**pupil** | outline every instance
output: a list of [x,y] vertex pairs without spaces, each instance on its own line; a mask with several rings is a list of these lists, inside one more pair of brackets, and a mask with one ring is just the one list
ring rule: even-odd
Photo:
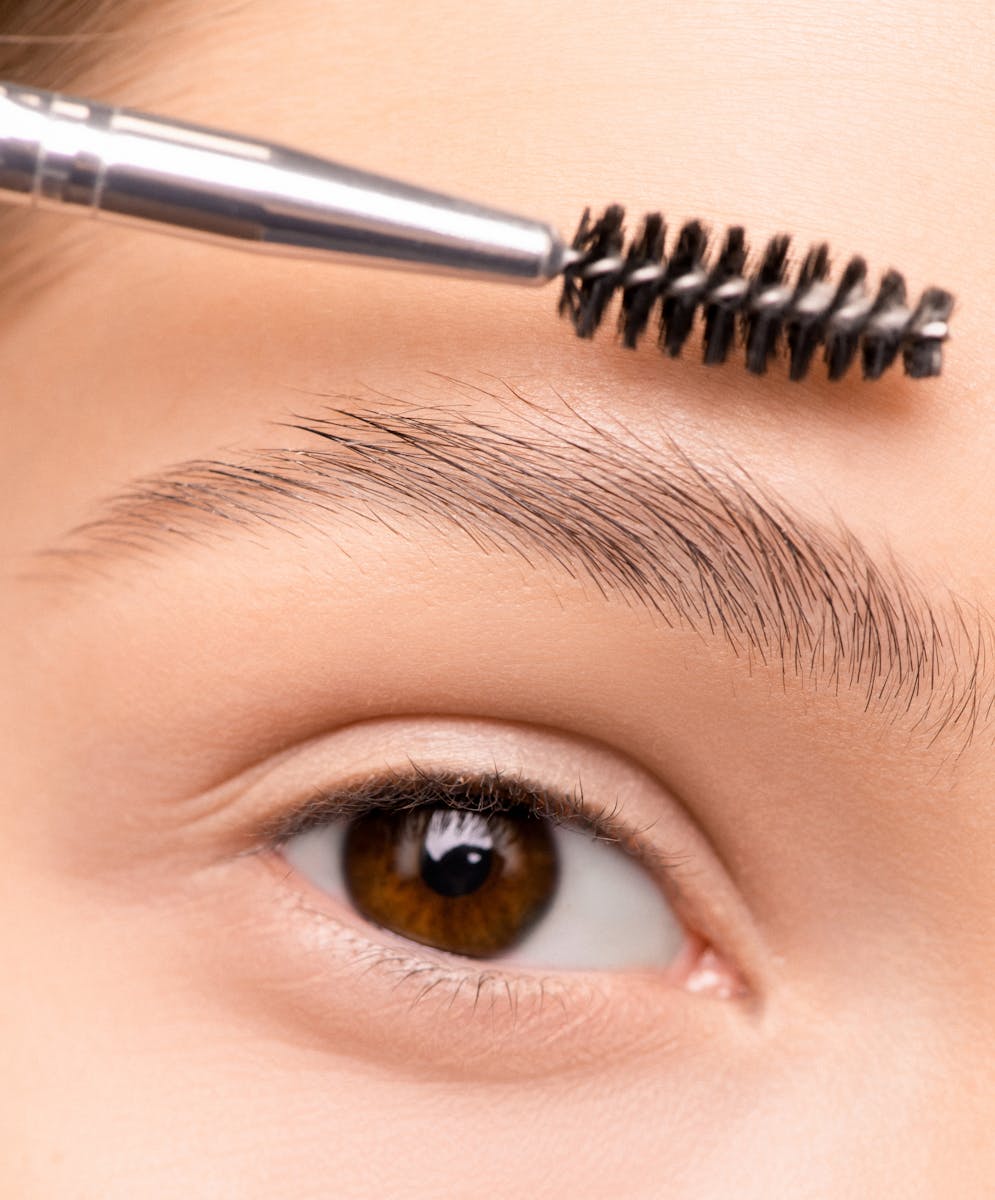
[[491,849],[470,845],[462,845],[446,851],[440,858],[434,858],[427,848],[423,850],[421,860],[421,878],[426,885],[439,894],[446,897],[456,897],[469,894],[479,889],[489,877],[494,853]]
[[445,897],[458,897],[474,893],[487,881],[493,866],[493,841],[487,820],[479,814],[448,810],[437,810],[431,815],[426,828],[420,858],[420,872],[422,881],[436,893]]

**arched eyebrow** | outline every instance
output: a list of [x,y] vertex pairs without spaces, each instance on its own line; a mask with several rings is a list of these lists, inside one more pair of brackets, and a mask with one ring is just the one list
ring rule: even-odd
[[518,553],[538,570],[542,564],[593,583],[601,594],[649,609],[668,625],[682,625],[801,679],[815,689],[860,690],[866,710],[926,737],[930,746],[953,735],[963,749],[993,715],[995,676],[991,669],[995,624],[982,606],[947,589],[934,596],[887,545],[874,555],[836,515],[822,521],[799,512],[731,459],[706,469],[672,439],[653,449],[578,420],[490,424],[467,410],[433,408],[371,410],[360,404],[291,423],[314,444],[298,449],[261,449],[239,461],[197,459],[133,483],[43,557],[74,569],[98,562],[102,571],[123,559],[157,559],[177,545],[267,527],[290,536],[345,521],[373,522],[399,533],[413,525],[467,536],[481,551]]

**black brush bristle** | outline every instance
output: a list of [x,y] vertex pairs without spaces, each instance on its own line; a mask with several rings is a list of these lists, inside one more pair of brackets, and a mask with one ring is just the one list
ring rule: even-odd
[[[624,208],[612,204],[593,225],[589,225],[590,209],[585,209],[571,246],[582,255],[576,263],[566,269],[559,306],[560,315],[568,311],[579,337],[591,337],[598,326],[622,274],[621,265],[614,265],[622,251],[624,240],[622,230]],[[599,272],[600,265],[608,268]]]
[[897,271],[889,270],[882,279],[863,334],[862,351],[862,366],[864,379],[878,379],[891,364],[899,352],[911,315],[905,304],[906,292],[905,280]]
[[624,346],[634,349],[649,320],[652,309],[662,289],[664,274],[662,270],[666,230],[662,214],[646,214],[640,236],[630,248],[625,258],[624,277],[634,281],[623,287],[619,323]]
[[850,259],[836,285],[830,279],[830,253],[825,242],[808,249],[793,283],[789,280],[789,234],[771,237],[751,275],[747,273],[748,248],[742,226],[728,229],[721,249],[711,265],[706,261],[709,233],[700,220],[683,224],[668,260],[665,253],[666,225],[660,213],[646,214],[637,237],[625,248],[623,207],[612,204],[593,222],[589,208],[584,211],[564,267],[559,312],[569,316],[578,336],[590,338],[603,321],[614,291],[622,289],[617,331],[625,348],[636,347],[659,301],[659,345],[669,356],[678,357],[692,331],[698,309],[704,316],[703,361],[711,366],[725,362],[736,339],[736,324],[741,321],[747,370],[762,375],[783,341],[787,344],[790,380],[805,379],[821,344],[829,380],[842,379],[859,352],[864,379],[878,379],[901,353],[906,374],[917,379],[938,375],[942,367],[942,347],[954,301],[949,291],[927,288],[911,315],[907,306],[904,279],[895,271],[886,272],[873,299],[867,289],[867,264],[858,255]]
[[859,344],[859,333],[869,314],[871,305],[867,295],[865,284],[867,271],[866,262],[862,257],[856,256],[847,264],[828,313],[824,357],[828,370],[828,378],[835,381],[843,377],[856,354]]
[[690,221],[681,228],[676,246],[668,263],[661,290],[664,295],[661,310],[659,344],[671,357],[678,357],[692,328],[695,314],[704,292],[707,280],[704,258],[708,235],[703,225],[697,221]]
[[744,228],[736,226],[728,230],[723,248],[708,278],[705,290],[707,298],[704,309],[705,328],[703,361],[709,365],[718,365],[725,362],[734,339],[737,315],[749,286],[743,274],[748,253]]
[[747,295],[744,313],[744,327],[747,369],[756,375],[766,372],[767,359],[776,353],[783,319],[791,296],[791,289],[785,285],[785,269],[790,237],[786,235],[777,235],[768,242],[762,261]]
[[799,381],[806,375],[817,347],[824,338],[824,321],[833,301],[833,290],[828,281],[830,262],[828,246],[823,243],[809,250],[801,268],[795,290],[789,305],[789,314],[785,323],[786,336],[789,352],[789,379]]
[[946,336],[946,326],[954,307],[954,298],[951,293],[937,287],[930,287],[925,290],[906,330],[903,359],[906,374],[914,378],[924,378],[940,375],[942,366],[942,343]]

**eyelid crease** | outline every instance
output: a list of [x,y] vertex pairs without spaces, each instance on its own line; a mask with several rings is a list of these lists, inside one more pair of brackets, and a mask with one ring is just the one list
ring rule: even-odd
[[[237,860],[265,868],[279,884],[280,894],[314,921],[316,938],[338,937],[345,915],[341,896],[330,898],[295,865],[287,843],[300,835],[319,834],[312,847],[326,845],[323,825],[337,826],[327,845],[341,846],[349,819],[376,811],[416,810],[446,794],[457,807],[473,808],[472,792],[475,786],[478,812],[524,806],[563,829],[573,848],[589,840],[584,852],[626,857],[623,866],[640,871],[682,927],[692,946],[713,952],[723,979],[735,979],[736,994],[758,1004],[773,975],[770,955],[748,909],[703,827],[656,775],[614,748],[557,729],[521,727],[517,724],[420,715],[360,721],[281,753],[265,770],[256,769],[212,797],[207,820],[221,819],[209,862],[222,868]],[[412,778],[424,782],[435,794],[413,793]]]

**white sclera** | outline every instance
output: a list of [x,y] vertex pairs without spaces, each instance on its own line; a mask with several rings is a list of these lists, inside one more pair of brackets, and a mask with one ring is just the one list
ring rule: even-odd
[[553,832],[559,859],[559,878],[550,908],[524,940],[501,958],[524,965],[568,969],[626,969],[666,966],[676,958],[684,943],[684,931],[650,873],[616,844],[595,838],[587,831],[557,826]]
[[[676,958],[684,944],[684,931],[657,885],[646,870],[618,846],[578,829],[555,826],[552,830],[559,862],[559,877],[550,907],[520,944],[492,961],[561,969],[615,970],[666,966]],[[316,828],[289,840],[283,850],[286,860],[315,885],[334,897],[349,903],[342,862],[346,822],[342,821]]]
[[336,821],[312,829],[291,839],[284,845],[282,853],[288,862],[317,887],[338,899],[348,901],[348,894],[343,867],[344,842],[348,822]]

